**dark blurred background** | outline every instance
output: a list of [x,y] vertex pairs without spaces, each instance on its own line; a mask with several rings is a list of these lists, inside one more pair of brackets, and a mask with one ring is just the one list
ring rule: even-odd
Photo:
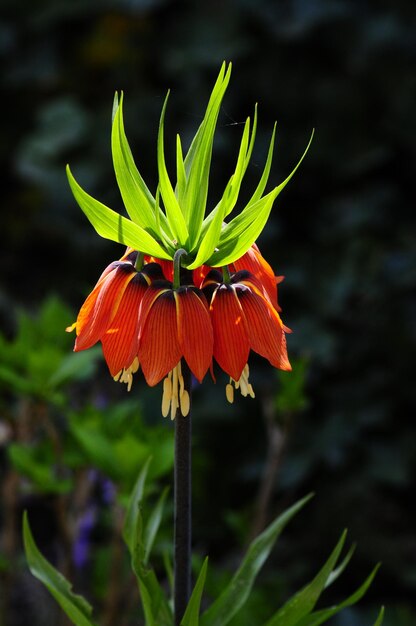
[[[19,309],[35,315],[49,294],[56,294],[74,314],[106,265],[123,253],[118,245],[98,238],[71,196],[64,172],[67,161],[83,187],[113,209],[123,211],[111,163],[110,137],[113,91],[125,90],[126,131],[139,169],[153,192],[156,186],[156,141],[158,120],[167,88],[172,89],[167,116],[166,141],[173,148],[176,131],[186,146],[196,131],[222,60],[233,61],[232,79],[223,104],[214,151],[210,196],[213,207],[232,172],[244,120],[259,102],[259,120],[256,145],[243,192],[248,198],[261,174],[274,121],[278,130],[271,184],[277,184],[292,170],[315,127],[315,139],[299,171],[277,200],[269,222],[258,243],[277,274],[286,275],[279,294],[285,323],[294,330],[287,343],[295,372],[295,384],[253,359],[252,376],[257,398],[225,406],[223,379],[215,386],[209,381],[197,392],[194,425],[195,549],[220,564],[231,562],[252,531],[298,497],[315,490],[315,499],[287,530],[287,538],[271,560],[269,578],[278,577],[282,588],[292,590],[315,572],[345,526],[359,548],[334,598],[350,593],[379,560],[383,566],[365,600],[336,623],[342,626],[368,624],[379,604],[387,604],[387,626],[410,626],[416,624],[416,430],[415,415],[416,263],[414,190],[416,122],[416,13],[413,0],[344,1],[340,0],[230,0],[203,2],[156,0],[2,0],[0,29],[1,93],[2,104],[0,154],[2,175],[0,320],[2,333],[11,342],[16,335]],[[159,393],[136,382],[133,392],[159,427]],[[265,471],[272,455],[277,459],[273,484],[265,487]],[[104,367],[100,365],[94,384],[107,388],[110,380]],[[3,388],[2,415],[18,400]],[[273,452],[269,434],[277,431],[280,438]],[[265,504],[258,504],[262,484],[267,493]]]

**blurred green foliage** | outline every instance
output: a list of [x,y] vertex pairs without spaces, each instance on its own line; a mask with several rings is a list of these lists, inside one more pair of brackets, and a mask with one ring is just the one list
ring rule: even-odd
[[[341,562],[337,565],[346,537],[346,530],[323,566],[310,582],[303,587],[268,618],[266,610],[247,611],[245,604],[251,597],[256,578],[280,534],[291,519],[307,502],[311,496],[307,496],[285,511],[251,542],[237,570],[232,577],[218,588],[218,594],[205,611],[201,606],[208,565],[208,557],[203,562],[183,616],[179,616],[181,626],[225,626],[230,623],[240,626],[262,622],[264,626],[318,626],[359,601],[369,588],[378,570],[378,565],[355,592],[338,604],[322,609],[314,610],[322,593],[342,575],[351,558],[354,548],[350,549]],[[172,609],[172,589],[160,583],[156,574],[148,560],[162,519],[166,490],[162,494],[146,521],[142,513],[145,487],[150,460],[148,460],[139,474],[128,504],[123,526],[123,537],[131,557],[131,564],[140,593],[140,600],[145,626],[172,626],[178,622],[177,615]],[[31,531],[26,511],[23,520],[23,534],[25,553],[31,573],[44,584],[73,624],[77,626],[93,626],[92,618],[93,608],[84,597],[73,593],[70,582],[51,565],[39,550]],[[382,606],[373,626],[381,626],[385,614]],[[118,623],[125,618],[126,611],[119,611],[116,617]]]
[[[306,526],[293,523],[263,579],[280,577],[283,596],[308,576],[345,524],[360,547],[357,564],[365,573],[380,559],[384,564],[366,603],[387,604],[386,626],[411,626],[415,621],[416,548],[415,543],[415,390],[412,380],[416,333],[416,267],[414,195],[415,143],[415,12],[412,0],[363,1],[291,0],[287,2],[234,0],[205,3],[164,0],[110,0],[102,2],[3,0],[0,33],[0,85],[8,113],[1,118],[0,162],[2,174],[0,321],[2,330],[0,371],[2,450],[14,444],[1,459],[4,468],[11,467],[9,457],[26,467],[16,508],[34,496],[42,519],[56,520],[50,498],[70,498],[72,491],[54,496],[57,485],[64,491],[92,452],[84,442],[95,437],[97,398],[112,415],[113,400],[126,399],[95,356],[75,355],[87,359],[72,373],[71,337],[61,332],[73,319],[72,314],[46,324],[19,348],[19,309],[38,311],[49,293],[57,293],[76,310],[107,263],[120,255],[120,247],[98,239],[71,198],[65,177],[64,165],[70,160],[82,184],[108,205],[121,208],[111,164],[109,137],[113,93],[120,88],[127,94],[126,130],[140,169],[153,192],[156,185],[155,140],[161,107],[168,86],[173,88],[166,131],[168,143],[178,129],[185,143],[199,125],[209,91],[222,59],[233,60],[233,79],[220,118],[209,201],[215,204],[234,163],[242,123],[259,101],[259,123],[253,163],[247,174],[247,194],[255,186],[275,119],[278,123],[276,158],[270,180],[278,181],[291,170],[313,126],[316,130],[314,144],[292,185],[284,191],[259,245],[277,273],[287,276],[279,291],[284,320],[295,332],[287,339],[292,359],[306,362],[304,379],[289,380],[295,389],[273,404],[282,383],[257,359],[250,366],[257,398],[253,403],[238,401],[232,409],[226,405],[220,379],[215,387],[209,382],[195,392],[194,458],[195,542],[225,570],[250,535],[268,462],[270,432],[283,434],[278,470],[267,500],[266,518],[288,501],[311,490],[318,492]],[[159,415],[159,392],[135,383],[132,394],[149,422],[171,432]],[[68,464],[49,440],[44,405],[75,458]],[[18,526],[17,517],[8,515],[15,490],[3,485],[1,532]],[[132,402],[133,419],[120,417],[120,441],[134,430],[137,446],[145,437]],[[371,623],[373,613],[363,602],[337,625]],[[107,562],[108,525],[96,525],[96,560]],[[357,586],[351,568],[343,577],[347,592]],[[93,587],[102,589],[105,567],[97,567]],[[111,421],[106,419],[99,435],[112,442]],[[67,381],[53,379],[68,356]],[[47,544],[57,556],[55,520]],[[84,441],[66,426],[70,423],[86,429]],[[9,617],[13,626],[21,619],[17,610]],[[288,401],[290,417],[278,415]],[[47,495],[37,485],[50,483]],[[130,486],[134,470],[124,479]],[[40,465],[44,474],[34,481]]]
[[[0,336],[0,416],[2,480],[1,485],[3,493],[1,514],[0,623],[15,623],[14,610],[24,595],[24,573],[21,566],[19,520],[23,507],[29,510],[48,550],[55,554],[55,559],[66,573],[73,572],[76,581],[97,598],[105,619],[113,619],[118,597],[128,589],[129,581],[127,554],[122,553],[120,525],[130,492],[139,470],[148,458],[152,459],[147,492],[151,502],[159,497],[161,480],[170,485],[173,462],[173,430],[161,423],[150,428],[143,419],[140,401],[132,397],[113,404],[92,382],[92,376],[97,376],[97,365],[100,348],[81,353],[72,353],[71,348],[73,338],[64,332],[74,316],[57,298],[48,298],[35,316],[21,311],[17,316],[15,336],[11,339]],[[42,617],[43,611],[35,597],[32,608],[37,624],[50,624],[52,608]],[[170,535],[168,527],[161,537],[156,553],[160,559]],[[28,614],[23,611],[20,618],[27,619]]]

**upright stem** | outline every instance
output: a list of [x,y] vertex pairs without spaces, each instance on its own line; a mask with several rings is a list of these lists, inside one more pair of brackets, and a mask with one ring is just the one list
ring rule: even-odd
[[[180,408],[176,411],[175,424],[175,452],[174,475],[174,599],[175,626],[179,626],[189,600],[191,588],[191,452],[191,409],[186,417],[182,416]],[[185,388],[191,397],[191,373],[186,363],[182,359],[182,371]]]
[[174,289],[178,289],[180,285],[180,276],[181,262],[182,258],[187,256],[187,252],[183,248],[179,248],[175,253],[173,260],[173,271],[174,269],[173,278],[173,285]]

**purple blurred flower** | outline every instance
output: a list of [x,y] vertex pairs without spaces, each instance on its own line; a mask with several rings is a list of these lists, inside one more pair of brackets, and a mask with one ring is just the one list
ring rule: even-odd
[[73,546],[72,557],[76,568],[81,569],[87,564],[90,552],[91,538],[91,534],[96,522],[97,514],[97,510],[95,505],[91,505],[80,518],[78,526],[78,530],[77,537]]

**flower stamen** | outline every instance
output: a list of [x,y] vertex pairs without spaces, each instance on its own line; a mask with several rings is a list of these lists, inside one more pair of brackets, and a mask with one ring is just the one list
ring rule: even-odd
[[188,391],[185,388],[184,381],[181,369],[181,362],[179,361],[178,365],[170,371],[168,375],[164,380],[163,385],[162,408],[162,415],[166,418],[170,411],[170,415],[172,421],[175,417],[177,409],[180,408],[182,416],[187,416],[190,409],[190,400]]
[[243,397],[249,396],[255,399],[255,394],[252,386],[249,381],[249,368],[248,364],[246,364],[238,381],[236,381],[230,377],[230,381],[226,386],[226,397],[229,403],[234,403],[234,389],[239,389]]
[[114,381],[127,384],[127,391],[129,392],[131,389],[133,381],[133,374],[137,372],[139,368],[139,361],[137,357],[135,357],[132,363],[128,368],[124,368],[121,370],[113,377]]

